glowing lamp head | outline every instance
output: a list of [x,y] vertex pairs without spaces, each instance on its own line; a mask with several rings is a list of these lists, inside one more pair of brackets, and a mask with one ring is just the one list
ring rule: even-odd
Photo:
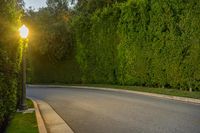
[[24,24],[19,30],[19,31],[21,38],[25,38],[24,39],[28,37],[29,31],[29,30]]

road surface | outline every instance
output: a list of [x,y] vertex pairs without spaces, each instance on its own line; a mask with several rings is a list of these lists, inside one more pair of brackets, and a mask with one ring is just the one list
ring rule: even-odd
[[27,95],[44,101],[51,105],[53,108],[64,120],[72,129],[76,133],[200,133],[200,105],[190,104],[177,101],[169,100],[147,96],[136,94],[124,92],[115,92],[111,91],[99,90],[80,88],[74,88],[68,87],[64,88],[43,86],[33,86],[27,88]]

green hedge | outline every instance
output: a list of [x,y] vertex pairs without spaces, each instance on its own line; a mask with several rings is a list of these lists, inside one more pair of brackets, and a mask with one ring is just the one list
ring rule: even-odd
[[75,31],[76,39],[76,57],[82,72],[82,82],[87,83],[116,83],[126,85],[155,86],[153,87],[171,87],[181,89],[187,89],[200,90],[200,84],[200,19],[199,15],[200,11],[200,2],[197,0],[188,1],[182,0],[171,0],[167,1],[163,0],[130,0],[127,2],[114,5],[110,7],[106,7],[86,16],[84,13],[77,15],[73,20],[73,27]]
[[[39,37],[35,36],[32,43],[36,48],[36,53],[32,53],[32,75],[30,77],[34,83],[60,82],[65,83],[91,83],[131,85],[174,88],[187,90],[189,89],[200,90],[200,16],[200,4],[199,0],[145,0],[115,0],[108,3],[101,0],[99,5],[94,1],[84,2],[72,11],[67,10],[67,22],[60,19],[56,20],[46,7],[37,13],[33,13],[29,21],[33,23],[32,26],[39,27]],[[56,57],[56,62],[50,61]],[[72,51],[73,54],[70,54],[66,51]]]
[[29,54],[30,63],[29,64],[29,70],[27,75],[28,77],[28,82],[31,83],[35,84],[60,83],[70,84],[71,83],[80,83],[80,70],[76,61],[74,57],[74,55],[68,56],[66,57],[64,61],[60,62],[53,62],[49,60],[48,59],[45,55],[40,55],[37,50],[34,52],[33,51],[33,47],[31,51]]
[[26,16],[24,17],[27,24],[31,27],[31,31],[29,39],[29,47],[28,51],[29,67],[28,65],[29,70],[27,75],[29,79],[28,78],[29,83],[36,83],[34,84],[43,83],[80,83],[80,72],[77,62],[75,58],[74,46],[72,45],[73,41],[73,35],[68,22],[70,17],[70,14],[64,5],[63,6],[53,7],[55,8],[50,7],[42,8],[38,12],[34,12],[30,10]]
[[118,36],[116,33],[119,16],[119,9],[115,8],[117,10],[110,10],[113,8],[104,8],[103,10],[99,10],[93,15],[89,18],[86,16],[82,15],[78,17],[74,20],[73,25],[75,27],[76,41],[76,55],[77,61],[78,61],[81,68],[82,74],[82,81],[85,83],[115,83],[117,79],[117,72],[116,74],[117,66],[116,56],[117,54],[117,47],[116,47],[119,42]]
[[5,128],[5,124],[7,121],[10,115],[16,110],[18,85],[19,83],[20,78],[18,76],[20,65],[20,57],[21,49],[19,44],[18,33],[18,29],[20,20],[21,12],[20,14],[20,9],[17,4],[17,0],[10,0],[8,1],[1,1],[0,4],[0,133]]

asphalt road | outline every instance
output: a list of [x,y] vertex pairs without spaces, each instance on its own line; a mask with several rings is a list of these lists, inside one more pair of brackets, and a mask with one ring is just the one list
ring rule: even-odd
[[58,88],[38,87],[28,87],[27,91],[27,95],[38,99],[43,100],[50,104],[59,115],[65,120],[75,133],[200,133],[200,105],[191,104],[170,100],[163,99],[124,92],[117,92],[109,91],[78,88],[72,88],[68,87],[64,88]]

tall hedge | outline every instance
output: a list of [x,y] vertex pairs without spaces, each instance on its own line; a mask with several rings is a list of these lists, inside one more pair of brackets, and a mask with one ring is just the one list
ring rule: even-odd
[[200,90],[200,25],[199,27],[200,19],[200,2],[197,0],[188,1],[190,0],[167,0],[130,0],[127,2],[117,4],[99,9],[89,15],[79,14],[74,18],[73,22],[76,38],[76,57],[78,61],[83,75],[82,78],[82,82],[89,83],[116,83],[126,85],[155,86],[153,87],[171,87],[181,89],[187,89]]
[[17,98],[18,85],[20,81],[19,75],[20,65],[21,49],[19,43],[20,45],[18,34],[18,29],[20,21],[20,17],[21,15],[19,5],[17,5],[17,0],[11,0],[7,1],[5,0],[1,0],[0,5],[0,132],[3,132],[2,131],[5,126],[5,124],[10,115],[16,110]]
[[82,71],[83,76],[81,80],[85,83],[115,83],[117,80],[117,62],[116,58],[117,52],[117,45],[119,42],[118,36],[116,33],[119,16],[119,9],[115,8],[117,10],[110,10],[114,8],[109,9],[111,8],[104,8],[103,10],[99,10],[94,14],[90,17],[89,17],[82,15],[78,17],[74,23],[76,38],[76,46],[77,50],[76,53],[76,57],[78,61]]
[[35,84],[40,83],[80,83],[80,77],[79,68],[75,56],[74,50],[72,30],[70,29],[69,22],[71,15],[66,7],[66,1],[49,1],[48,7],[41,8],[38,12],[33,12],[35,11],[30,10],[24,18],[25,21],[28,26],[31,27],[31,31],[29,39],[29,45],[28,54],[29,64],[28,66],[29,70],[27,74],[28,76],[28,81]]
[[[95,0],[89,1],[80,1],[77,6],[72,10],[67,10],[68,17],[60,17],[67,21],[67,23],[57,24],[60,20],[55,22],[56,26],[51,23],[55,21],[51,13],[47,15],[46,9],[40,10],[39,13],[35,13],[37,20],[30,18],[31,22],[36,21],[36,25],[40,26],[39,31],[45,27],[44,34],[39,34],[39,36],[33,44],[40,44],[38,48],[42,47],[45,62],[41,60],[42,58],[36,56],[34,64],[39,64],[33,66],[34,80],[41,83],[46,82],[53,82],[76,83],[82,82],[83,83],[104,83],[109,84],[132,85],[182,89],[189,90],[200,90],[200,16],[200,4],[199,0],[125,0],[99,1],[102,4],[98,4]],[[53,57],[57,60],[61,57],[67,57],[53,65],[47,59]],[[73,50],[63,46],[68,45],[69,40]],[[73,54],[66,54],[66,50],[72,51]],[[68,32],[62,32],[66,27]],[[46,65],[40,65],[42,61]],[[43,24],[39,23],[44,20]],[[41,12],[42,17],[39,16]],[[45,68],[51,68],[49,70]]]

